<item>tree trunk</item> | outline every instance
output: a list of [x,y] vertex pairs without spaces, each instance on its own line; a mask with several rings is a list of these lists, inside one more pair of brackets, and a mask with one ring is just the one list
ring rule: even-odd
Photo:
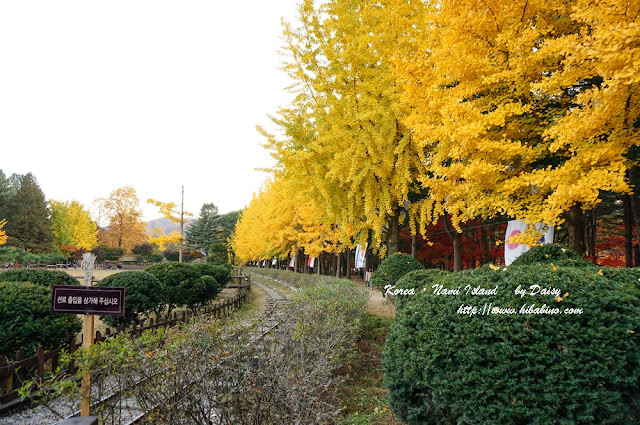
[[415,258],[417,257],[417,234],[412,234],[411,237],[411,256]]
[[454,272],[461,271],[462,269],[462,234],[457,232],[455,228],[453,227],[448,215],[444,214],[443,218],[445,230],[451,238],[453,243],[454,259]]
[[481,265],[485,264],[490,262],[490,255],[489,253],[491,249],[490,245],[490,241],[487,232],[484,227],[480,227],[481,251]]
[[346,263],[345,261],[346,271],[346,278],[350,280],[351,278],[351,265],[350,267],[351,252],[350,248],[347,248],[345,251]]
[[629,196],[630,202],[630,210],[633,221],[633,226],[634,226],[636,242],[637,242],[640,235],[640,206],[637,197],[633,194]]
[[400,224],[399,226],[400,209],[396,208],[393,215],[390,219],[389,225],[388,242],[388,250],[387,255],[391,255],[399,251],[399,242]]
[[626,267],[634,267],[633,252],[633,218],[631,212],[631,204],[630,195],[624,195],[623,198],[624,213],[623,217],[625,232],[625,261]]
[[[629,196],[629,201],[631,217],[632,217],[636,243],[634,247],[635,253],[637,254],[637,249],[640,244],[640,205],[635,187],[632,192]],[[628,172],[629,180],[632,184],[637,181],[636,176],[638,167],[635,166],[630,168]],[[636,255],[635,265],[638,266],[638,262],[640,259]]]
[[596,247],[597,218],[596,209],[594,208],[586,213],[587,223],[586,227],[587,231],[585,238],[586,247],[588,255],[595,258],[597,254]]
[[570,210],[565,213],[566,221],[568,227],[569,241],[569,248],[576,252],[579,256],[584,256],[586,251],[585,242],[585,236],[583,218],[583,211],[578,203],[570,208]]
[[337,253],[336,256],[336,269],[335,267],[336,273],[336,277],[339,278],[340,278],[340,272],[341,258],[340,253]]

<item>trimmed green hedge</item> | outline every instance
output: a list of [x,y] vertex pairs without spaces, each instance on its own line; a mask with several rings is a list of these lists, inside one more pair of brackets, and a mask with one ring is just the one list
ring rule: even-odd
[[50,270],[30,268],[23,269],[14,269],[5,271],[0,274],[0,281],[9,282],[29,282],[48,287],[55,285],[78,285],[80,284],[79,280],[65,272],[57,270]]
[[414,270],[420,270],[424,268],[415,258],[407,254],[401,253],[395,253],[386,258],[380,265],[380,267],[373,273],[372,280],[372,284],[384,292],[385,285],[395,285],[400,278],[406,274]]
[[307,274],[273,268],[244,267],[243,271],[251,275],[264,276],[268,278],[287,285],[294,288],[301,289],[305,288],[309,286],[314,286],[321,282],[330,283],[336,280],[337,278],[333,276],[320,275],[316,274]]
[[125,316],[101,316],[100,319],[110,326],[116,326],[120,324],[127,326],[142,319],[147,316],[153,311],[157,311],[160,305],[163,304],[162,295],[163,288],[161,283],[156,277],[149,273],[142,271],[124,271],[108,276],[99,282],[98,286],[126,287],[125,308]]
[[81,321],[76,315],[64,314],[51,314],[51,290],[41,285],[26,282],[0,282],[0,354],[12,358],[17,350],[22,349],[27,357],[35,354],[37,346],[41,345],[46,350],[54,349],[68,343],[81,329]]
[[220,285],[220,289],[224,288],[231,279],[232,276],[231,271],[227,266],[219,264],[198,263],[192,265],[196,270],[200,276],[210,276],[214,278]]
[[[384,352],[385,384],[390,389],[390,401],[395,413],[409,424],[632,424],[640,421],[640,270],[563,267],[547,264],[493,269],[488,267],[457,273],[412,272],[398,282],[398,288],[414,288],[415,295],[401,295],[396,321],[388,336]],[[519,314],[522,306],[558,308],[560,314]],[[561,294],[516,295],[517,287],[535,291],[539,288],[556,288]],[[497,287],[496,295],[470,295],[476,287],[489,291]],[[493,308],[514,309],[514,313],[504,310],[482,315],[485,303]],[[561,314],[571,308],[582,309],[582,314]],[[444,295],[445,291],[461,291],[458,295]]]
[[154,265],[146,269],[146,272],[151,274],[157,278],[162,284],[163,288],[162,295],[163,302],[168,305],[168,314],[175,308],[191,304],[193,297],[194,289],[200,282],[200,274],[191,264],[174,262],[165,263]]
[[561,264],[567,266],[582,266],[593,265],[593,264],[582,259],[576,252],[565,246],[558,244],[546,244],[544,245],[538,245],[523,253],[514,260],[511,265],[515,266],[539,264],[548,264],[553,263],[556,265]]

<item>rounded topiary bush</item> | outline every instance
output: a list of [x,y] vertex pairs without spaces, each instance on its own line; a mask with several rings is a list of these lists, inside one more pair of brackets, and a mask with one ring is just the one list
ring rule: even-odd
[[191,298],[188,304],[193,308],[202,305],[211,300],[215,299],[221,289],[216,280],[216,279],[208,275],[200,276],[200,280],[194,287],[191,294]]
[[[396,282],[396,289],[403,293],[408,293],[405,291],[409,290],[409,294],[421,291],[432,290],[432,287],[435,283],[442,275],[451,273],[436,269],[421,269],[412,271],[404,275],[401,279]],[[405,302],[411,298],[401,295],[396,298],[396,309],[402,309]]]
[[[623,424],[638,423],[640,415],[640,291],[638,284],[640,272],[544,265],[533,265],[494,269],[487,267],[457,273],[425,276],[423,289],[405,297],[388,336],[384,351],[385,385],[390,389],[390,402],[395,413],[409,424],[549,424],[556,423]],[[420,273],[406,276],[411,282],[398,281],[398,286],[420,287]],[[582,309],[581,314],[566,314],[570,309]],[[544,296],[540,288],[551,288]]]
[[547,244],[543,245],[538,245],[533,247],[516,258],[511,264],[515,266],[536,264],[540,263],[541,264],[557,263],[561,261],[566,265],[566,261],[570,261],[575,266],[592,264],[582,259],[576,252],[575,252],[569,248],[559,244]]
[[109,276],[98,283],[98,286],[126,287],[125,308],[125,316],[101,316],[101,320],[111,326],[116,326],[120,324],[127,326],[146,317],[152,312],[157,311],[162,304],[162,283],[153,275],[143,271],[123,271]]
[[69,343],[81,329],[81,321],[76,315],[64,314],[51,314],[51,290],[42,285],[25,282],[0,282],[0,354],[13,358],[16,351],[22,349],[25,356],[31,356],[35,354],[37,346],[41,345],[45,350],[55,349]]
[[64,272],[64,271],[27,268],[25,269],[14,269],[5,271],[0,274],[0,281],[10,282],[29,282],[40,285],[49,287],[53,285],[78,285],[80,284],[79,280]]
[[224,265],[217,264],[203,263],[198,263],[193,265],[193,266],[197,271],[200,276],[210,276],[214,278],[218,283],[220,289],[224,288],[231,279],[232,276],[230,268]]
[[154,276],[161,282],[163,287],[162,296],[163,303],[168,305],[169,314],[174,307],[184,306],[191,303],[193,289],[200,281],[200,275],[196,269],[190,264],[174,262],[165,263],[154,265],[145,270]]
[[400,253],[394,253],[388,257],[381,263],[379,268],[373,273],[372,280],[372,284],[384,292],[385,285],[394,285],[403,276],[411,271],[423,269],[423,266],[414,258],[408,254]]

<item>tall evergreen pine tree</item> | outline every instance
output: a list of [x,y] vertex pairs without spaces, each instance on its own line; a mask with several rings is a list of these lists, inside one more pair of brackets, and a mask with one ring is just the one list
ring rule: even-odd
[[20,178],[17,190],[13,196],[8,200],[5,211],[7,222],[5,227],[9,244],[18,247],[34,252],[48,252],[52,251],[53,234],[51,229],[50,214],[45,197],[34,176],[29,173]]
[[209,251],[209,247],[214,241],[214,236],[219,226],[216,222],[216,220],[219,216],[217,207],[212,203],[206,203],[202,205],[199,217],[191,222],[185,233],[187,244],[188,247],[200,250],[206,257]]

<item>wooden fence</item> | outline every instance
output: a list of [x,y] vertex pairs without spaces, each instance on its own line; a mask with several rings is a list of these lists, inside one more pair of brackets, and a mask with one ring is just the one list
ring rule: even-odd
[[[67,346],[45,352],[39,345],[35,356],[25,358],[22,351],[16,352],[15,361],[7,361],[4,356],[0,356],[0,412],[10,409],[19,403],[18,390],[26,380],[30,380],[34,377],[41,379],[45,376],[45,371],[55,371],[58,367],[60,356],[63,350],[72,353],[82,346],[82,342],[77,342],[73,339]],[[95,341],[97,343],[117,334],[125,332],[137,338],[145,330],[174,325],[188,320],[195,315],[189,311],[183,311],[179,314],[174,312],[172,317],[166,317],[156,321],[151,318],[138,324],[134,323],[130,328],[126,329],[121,325],[113,332],[108,327],[104,335],[96,330]],[[225,317],[238,308],[248,300],[249,284],[241,286],[233,284],[234,288],[239,288],[238,292],[233,298],[225,299],[205,307],[195,314],[200,315],[208,315],[217,318]],[[77,372],[72,361],[66,373],[71,375]]]

